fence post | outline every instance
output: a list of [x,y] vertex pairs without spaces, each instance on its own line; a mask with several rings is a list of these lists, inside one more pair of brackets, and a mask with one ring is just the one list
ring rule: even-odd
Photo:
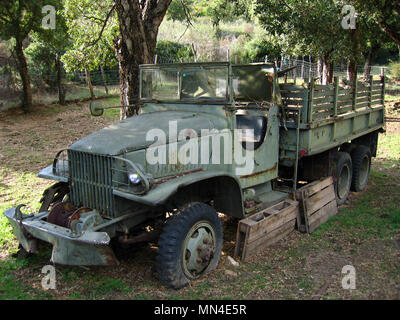
[[296,86],[297,82],[297,60],[296,59],[294,65],[296,68],[292,71],[294,72],[293,79],[294,79],[294,83]]
[[238,55],[235,55],[235,64],[238,64],[239,62]]
[[108,89],[105,75],[103,66],[101,65],[100,64],[100,69],[103,83],[105,88],[106,93],[108,96],[109,92]]
[[90,91],[91,99],[93,100],[95,98],[93,86],[91,81],[90,72],[87,68],[85,68],[86,80]]
[[159,55],[155,54],[154,59],[154,64],[157,64],[158,62],[158,56]]
[[304,75],[305,63],[305,59],[303,55],[302,60],[301,73],[301,77],[304,81]]

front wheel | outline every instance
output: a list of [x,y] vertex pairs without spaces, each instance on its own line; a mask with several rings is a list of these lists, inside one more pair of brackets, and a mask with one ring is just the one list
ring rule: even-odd
[[161,283],[166,286],[171,288],[178,289],[184,287],[191,281],[213,270],[217,267],[221,254],[223,239],[222,224],[215,210],[211,207],[202,203],[196,203],[188,207],[168,221],[159,240],[159,244],[158,255],[156,261],[158,276]]

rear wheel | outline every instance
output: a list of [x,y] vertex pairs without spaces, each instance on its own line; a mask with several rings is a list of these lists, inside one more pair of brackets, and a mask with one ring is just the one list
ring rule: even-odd
[[369,148],[365,146],[358,146],[353,150],[352,154],[353,169],[352,186],[352,190],[357,192],[361,191],[365,189],[368,183],[370,171],[371,161],[371,152]]
[[159,241],[159,247],[157,259],[157,270],[160,282],[166,286],[176,289],[186,286],[190,281],[198,278],[216,268],[221,254],[223,238],[222,225],[220,220],[215,210],[211,207],[202,203],[195,203],[173,217],[167,222]]
[[337,203],[339,205],[345,203],[350,192],[350,188],[352,183],[352,162],[351,158],[349,154],[345,152],[338,152],[338,157],[336,167],[335,178],[335,187]]

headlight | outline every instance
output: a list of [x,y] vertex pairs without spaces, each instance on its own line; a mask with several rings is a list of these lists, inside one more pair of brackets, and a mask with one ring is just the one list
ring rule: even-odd
[[115,161],[113,165],[112,171],[113,187],[120,190],[124,192],[142,195],[149,191],[153,183],[153,179],[151,175],[146,173],[140,164],[134,163],[131,160],[119,157],[114,157]]
[[128,178],[131,184],[135,185],[136,186],[141,184],[142,182],[142,180],[139,174],[135,173],[129,173]]

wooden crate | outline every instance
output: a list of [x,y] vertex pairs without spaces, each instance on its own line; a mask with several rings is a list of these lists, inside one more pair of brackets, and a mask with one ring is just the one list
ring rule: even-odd
[[311,183],[301,188],[296,191],[296,198],[300,204],[300,215],[298,225],[298,229],[302,232],[312,233],[322,224],[326,222],[330,217],[336,215],[338,211],[334,187],[333,177],[329,177]]
[[289,199],[287,199],[279,203],[247,218],[239,221],[237,233],[235,252],[235,257],[240,257],[242,261],[246,261],[251,256],[282,239],[295,229],[296,220],[299,219],[299,202]]

